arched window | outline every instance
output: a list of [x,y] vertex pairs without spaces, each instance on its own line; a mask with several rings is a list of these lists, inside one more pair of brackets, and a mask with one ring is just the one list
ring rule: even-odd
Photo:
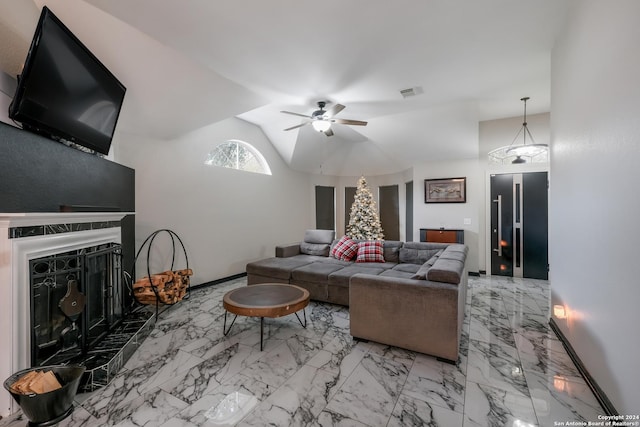
[[253,146],[245,142],[237,140],[230,140],[219,144],[210,152],[205,162],[208,165],[224,167],[250,172],[260,173],[264,174],[271,175],[270,168],[262,154]]

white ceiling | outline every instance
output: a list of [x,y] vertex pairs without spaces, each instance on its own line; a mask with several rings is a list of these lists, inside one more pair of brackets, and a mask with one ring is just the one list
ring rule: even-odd
[[[260,126],[286,162],[296,170],[339,175],[399,173],[418,162],[478,157],[478,121],[522,115],[521,97],[529,95],[528,114],[550,111],[550,52],[567,13],[566,0],[326,0],[319,2],[293,0],[247,1],[165,0],[34,0],[37,5],[47,4],[127,86],[126,111],[118,126],[123,130],[163,139],[173,138],[206,125],[235,116]],[[309,125],[286,133],[283,129],[301,123],[299,118],[278,112],[284,110],[310,114],[319,100],[341,103],[347,107],[337,117],[369,121],[367,127],[334,125],[335,136],[330,137],[314,132]],[[422,87],[422,95],[404,99],[398,91],[412,87]]]

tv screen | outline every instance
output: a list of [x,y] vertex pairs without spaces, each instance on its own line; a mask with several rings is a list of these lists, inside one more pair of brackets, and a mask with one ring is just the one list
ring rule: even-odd
[[9,118],[21,123],[24,129],[45,135],[53,139],[71,142],[91,149],[99,153],[108,154],[114,132],[126,89],[118,80],[74,35],[45,5],[42,11],[30,49],[22,73],[19,77],[15,96],[9,108]]

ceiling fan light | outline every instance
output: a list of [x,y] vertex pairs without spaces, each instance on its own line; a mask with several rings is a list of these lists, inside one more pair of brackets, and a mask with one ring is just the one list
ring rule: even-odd
[[331,125],[332,124],[328,121],[323,120],[319,119],[320,120],[314,120],[312,123],[313,128],[317,131],[320,132],[324,132],[330,129]]

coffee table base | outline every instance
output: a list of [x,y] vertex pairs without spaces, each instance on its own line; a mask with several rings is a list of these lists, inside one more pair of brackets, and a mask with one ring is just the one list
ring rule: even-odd
[[[233,319],[228,329],[226,327],[227,319],[227,315],[228,311],[225,309],[225,314],[223,328],[223,332],[224,336],[228,335],[238,315],[236,314]],[[260,339],[261,337],[260,346],[260,350],[263,351],[263,337],[264,321],[264,317],[260,317]],[[297,312],[294,313],[296,316],[302,327],[306,329],[307,325],[306,312],[304,308],[302,310],[303,313],[304,323],[302,321],[299,316]]]

